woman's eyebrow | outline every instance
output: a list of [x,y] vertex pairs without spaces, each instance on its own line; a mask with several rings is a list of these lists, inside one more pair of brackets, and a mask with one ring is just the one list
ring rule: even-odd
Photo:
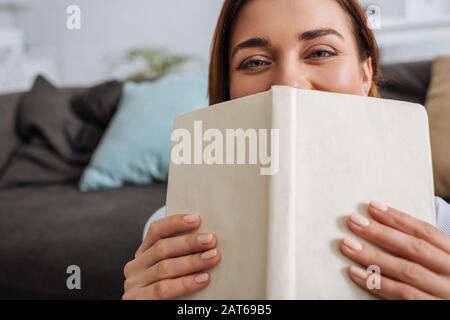
[[265,38],[257,37],[253,38],[251,38],[242,42],[235,46],[232,52],[231,58],[233,58],[239,50],[247,48],[262,47],[270,47],[271,45],[271,41]]
[[333,29],[329,28],[325,28],[321,29],[318,29],[306,31],[302,33],[298,36],[300,41],[305,40],[312,40],[316,38],[328,35],[334,35],[344,40],[344,38],[341,33]]
[[[232,52],[231,58],[233,58],[239,50],[247,48],[253,48],[257,47],[264,48],[269,47],[272,45],[270,40],[260,37],[254,37],[256,38],[251,38],[242,42],[235,46]],[[311,40],[328,35],[334,35],[344,40],[342,34],[335,30],[330,28],[324,28],[322,29],[318,29],[306,31],[302,33],[297,37],[301,41],[307,40]]]

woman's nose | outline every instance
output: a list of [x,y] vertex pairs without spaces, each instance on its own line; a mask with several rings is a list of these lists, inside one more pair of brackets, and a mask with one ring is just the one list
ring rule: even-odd
[[302,70],[298,70],[294,67],[288,67],[284,70],[280,70],[273,80],[271,85],[280,85],[293,87],[299,89],[313,90],[313,85],[304,71],[303,73]]

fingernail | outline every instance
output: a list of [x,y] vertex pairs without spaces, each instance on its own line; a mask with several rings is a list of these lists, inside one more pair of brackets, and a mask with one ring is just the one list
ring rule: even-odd
[[211,259],[212,258],[216,256],[217,254],[217,248],[213,249],[207,251],[202,254],[201,253],[201,258],[205,260]]
[[199,218],[199,216],[195,214],[191,214],[189,215],[185,215],[184,218],[183,218],[185,222],[189,223],[193,223],[198,222]]
[[353,239],[345,237],[343,241],[346,246],[355,251],[361,251],[362,249],[362,245],[357,241]]
[[363,216],[358,214],[352,214],[351,217],[351,221],[356,224],[360,226],[365,228],[369,226],[370,221]]
[[203,273],[199,275],[194,278],[195,282],[199,283],[203,283],[207,281],[208,281],[209,277],[210,276],[206,273]]
[[352,275],[360,279],[366,279],[368,275],[367,271],[359,267],[355,266],[350,266],[350,271],[351,275]]
[[380,211],[384,212],[388,211],[388,207],[382,203],[375,201],[371,201],[370,204],[372,207]]
[[213,239],[213,235],[211,234],[202,234],[204,235],[199,235],[197,239],[199,244],[207,244],[211,243],[212,239]]

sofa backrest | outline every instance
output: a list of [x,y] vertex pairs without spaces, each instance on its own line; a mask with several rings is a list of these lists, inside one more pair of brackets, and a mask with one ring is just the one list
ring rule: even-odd
[[397,64],[387,65],[382,66],[382,73],[380,81],[380,94],[382,98],[397,100],[406,101],[425,105],[426,98],[431,78],[432,61],[424,61],[422,62],[417,62]]
[[15,133],[14,124],[15,126],[15,112],[17,108],[18,103],[22,94],[18,93],[14,94],[0,95],[0,172],[1,172],[8,159],[10,154],[16,147],[19,143],[19,139]]

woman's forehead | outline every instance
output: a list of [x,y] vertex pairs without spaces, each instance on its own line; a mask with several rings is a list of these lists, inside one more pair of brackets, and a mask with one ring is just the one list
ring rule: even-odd
[[332,29],[337,31],[347,39],[352,33],[348,15],[336,0],[249,0],[241,9],[234,23],[231,39],[231,43],[234,44],[255,36],[268,38],[273,40],[282,38],[286,40],[291,39],[295,41],[301,33],[312,30],[323,29]]

